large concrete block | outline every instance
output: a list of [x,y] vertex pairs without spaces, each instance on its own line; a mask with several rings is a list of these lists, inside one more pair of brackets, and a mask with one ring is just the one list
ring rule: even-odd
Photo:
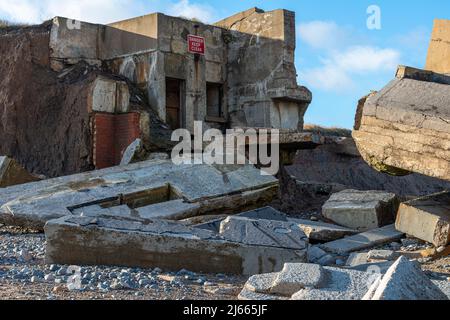
[[429,46],[427,59],[425,69],[440,73],[450,74],[450,20],[436,19],[434,22],[433,30]]
[[88,217],[70,216],[50,221],[45,225],[46,243],[46,263],[77,265],[107,265],[151,268],[158,267],[173,271],[177,271],[183,268],[199,272],[238,274],[248,275],[280,271],[286,262],[304,262],[306,258],[306,249],[296,250],[270,246],[250,245],[228,240],[216,233],[196,228],[190,228],[178,223],[161,220],[152,220],[133,218],[115,217]]
[[378,191],[368,191],[346,190],[332,195],[330,199],[325,204],[322,209],[323,216],[335,222],[340,225],[361,231],[365,231],[385,226],[394,223],[399,204],[399,202],[395,194]]
[[397,229],[405,233],[433,244],[437,247],[446,246],[450,241],[450,192],[443,192],[402,203],[399,209],[396,224]]
[[445,180],[450,180],[450,112],[448,106],[450,102],[450,77],[416,69],[400,67],[397,73],[397,77],[379,92],[368,97],[365,103],[360,105],[357,115],[357,126],[352,133],[361,154],[366,161],[377,170],[395,175],[404,175],[414,172]]
[[334,253],[341,254],[349,253],[362,250],[386,243],[394,241],[400,239],[404,234],[396,230],[394,225],[390,225],[385,227],[368,231],[363,233],[327,243],[319,246],[326,251]]
[[425,275],[417,264],[409,261],[406,257],[400,257],[389,269],[384,276],[373,284],[363,299],[366,300],[448,300],[447,296]]

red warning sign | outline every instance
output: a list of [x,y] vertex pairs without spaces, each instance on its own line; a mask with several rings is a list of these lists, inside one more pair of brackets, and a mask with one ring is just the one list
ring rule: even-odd
[[204,55],[205,53],[205,39],[202,37],[197,36],[193,35],[188,35],[188,51],[191,53]]

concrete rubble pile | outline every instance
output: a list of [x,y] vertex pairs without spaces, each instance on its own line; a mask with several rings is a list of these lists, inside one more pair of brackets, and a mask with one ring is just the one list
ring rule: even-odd
[[293,263],[286,263],[281,272],[256,275],[249,279],[239,296],[240,300],[450,300],[450,285],[445,281],[432,281],[421,271],[420,267],[401,256],[384,274],[364,272],[341,268],[325,267],[315,264]]

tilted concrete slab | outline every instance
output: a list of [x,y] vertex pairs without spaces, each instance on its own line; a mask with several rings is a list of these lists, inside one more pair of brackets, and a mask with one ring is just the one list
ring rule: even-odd
[[450,77],[443,75],[432,75],[428,72],[415,69],[415,71],[402,71],[402,66],[397,73],[397,77],[379,92],[368,97],[365,103],[361,104],[357,113],[356,125],[353,135],[359,150],[364,159],[377,170],[398,175],[403,175],[409,172],[414,172],[450,181],[450,110],[448,106],[450,102]]
[[220,226],[220,234],[226,239],[248,245],[255,245],[279,247],[296,250],[303,250],[307,249],[308,243],[308,239],[302,230],[295,223],[267,220],[255,220],[243,217],[230,216],[223,221]]
[[396,194],[379,191],[369,191],[345,190],[341,192],[333,194],[329,200],[325,204],[322,209],[322,215],[340,225],[361,231],[365,231],[385,226],[394,223],[399,204]]
[[151,268],[158,267],[173,271],[177,271],[184,268],[191,271],[248,275],[280,271],[286,262],[306,262],[306,249],[300,250],[287,249],[274,246],[266,246],[250,245],[228,240],[214,232],[197,228],[187,227],[179,223],[163,220],[154,220],[113,216],[84,217],[76,216],[68,216],[49,221],[45,226],[46,242],[46,263],[77,265],[107,265]]
[[444,246],[450,243],[450,191],[428,196],[405,202],[401,204],[397,215],[396,228],[405,233],[433,244],[437,247]]
[[389,269],[381,279],[373,285],[364,297],[364,300],[448,300],[447,296],[425,275],[417,264],[409,261],[406,257],[400,257]]
[[368,231],[360,234],[349,237],[324,244],[319,246],[326,251],[339,254],[349,253],[362,250],[399,239],[405,234],[396,230],[394,225],[390,225],[385,227]]
[[[73,210],[98,204],[104,208],[127,204],[138,217],[140,212],[145,216],[153,213],[155,207],[145,208],[149,206],[169,202],[172,212],[167,208],[167,215],[179,216],[186,218],[189,213],[193,215],[219,212],[224,213],[237,213],[269,202],[277,195],[278,182],[273,176],[262,176],[254,166],[243,166],[175,165],[170,161],[147,161],[138,163],[38,182],[0,190],[0,222],[13,225],[26,226],[41,229],[48,220],[74,214]],[[184,205],[177,201],[178,207],[171,200],[183,200]],[[199,209],[187,204],[197,204]]]
[[[264,207],[261,208],[242,213],[235,215],[238,217],[261,220],[267,220],[287,222],[295,224],[303,231],[310,240],[321,241],[331,241],[342,238],[345,236],[357,234],[358,231],[332,224],[301,219],[291,218],[287,215],[271,207]],[[219,233],[220,225],[224,219],[219,219],[206,223],[197,225],[194,227],[202,228],[214,231]]]
[[310,240],[325,242],[340,239],[346,236],[356,235],[359,232],[357,230],[351,229],[328,223],[321,222],[317,221],[313,221],[301,219],[288,218],[288,221],[296,223],[305,233]]

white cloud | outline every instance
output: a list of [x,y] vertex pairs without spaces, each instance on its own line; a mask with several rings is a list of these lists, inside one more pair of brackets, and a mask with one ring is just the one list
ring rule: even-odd
[[378,74],[385,71],[389,72],[393,72],[398,65],[400,60],[400,52],[393,49],[384,49],[368,46],[353,46],[341,51],[337,51],[329,52],[326,59],[321,59],[321,64],[319,67],[305,70],[301,75],[304,81],[312,87],[328,91],[345,92],[354,88],[355,84],[354,76],[366,75],[369,76],[374,74]]
[[321,57],[317,67],[302,70],[300,73],[303,81],[313,88],[328,91],[332,91],[344,93],[354,89],[357,84],[356,78],[362,76],[371,76],[378,75],[383,72],[393,72],[399,63],[400,59],[400,51],[390,48],[381,48],[371,45],[365,44],[367,40],[362,37],[356,32],[350,28],[340,26],[331,21],[314,21],[298,25],[297,30],[300,39],[310,47],[315,50],[320,50]]
[[15,0],[14,2],[6,0],[0,0],[0,17],[17,22],[34,23],[40,23],[55,16],[62,16],[90,22],[105,23],[122,19],[129,18],[135,11],[135,1],[131,0],[45,0],[38,1],[32,0]]
[[301,40],[302,40],[311,47],[319,49],[324,49],[335,48],[345,44],[349,38],[349,30],[346,28],[338,26],[335,22],[331,21],[312,21],[305,23],[299,24],[297,27],[297,32]]
[[177,3],[173,3],[169,5],[166,14],[176,16],[181,16],[187,18],[195,18],[200,20],[201,22],[210,23],[214,22],[216,17],[214,13],[214,8],[208,5],[204,4],[193,4],[188,0],[181,0]]
[[22,22],[32,24],[36,24],[52,18],[56,16],[61,16],[94,23],[108,23],[136,16],[158,11],[175,16],[183,16],[189,18],[197,18],[205,22],[211,22],[215,19],[214,8],[206,4],[193,4],[189,0],[169,1],[153,0],[144,2],[136,0],[42,0],[0,0],[0,19],[5,19],[17,22]]

